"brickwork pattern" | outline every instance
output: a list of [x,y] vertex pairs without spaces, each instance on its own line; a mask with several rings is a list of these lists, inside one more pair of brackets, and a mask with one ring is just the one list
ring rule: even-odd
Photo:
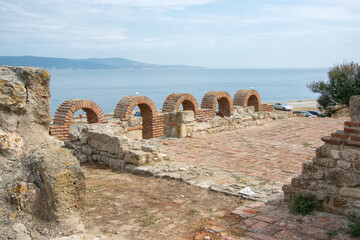
[[211,109],[216,112],[217,104],[219,104],[219,116],[224,117],[224,116],[229,117],[230,117],[233,106],[232,98],[231,98],[230,94],[225,91],[211,91],[206,93],[202,100],[201,107],[203,109]]
[[168,96],[164,102],[162,111],[165,112],[174,112],[178,111],[182,103],[184,111],[185,110],[190,110],[194,111],[195,115],[199,109],[199,107],[198,103],[196,99],[193,95],[186,93],[173,93]]
[[71,99],[62,103],[55,112],[53,126],[50,126],[50,135],[54,136],[60,140],[68,140],[69,133],[71,132],[71,126],[74,115],[77,111],[81,109],[86,112],[87,122],[90,123],[102,123],[106,122],[104,115],[101,109],[95,102],[89,100]]
[[[206,121],[210,120],[216,116],[217,106],[219,106],[218,115],[222,117],[230,117],[235,108],[230,94],[224,91],[211,91],[206,93],[202,100],[200,109],[197,100],[193,95],[186,93],[172,93],[166,99],[163,105],[163,112],[177,112],[182,104],[184,110],[190,110],[194,111],[194,115],[197,120]],[[132,115],[134,108],[138,105],[143,119],[143,138],[145,139],[162,136],[164,135],[164,125],[165,123],[163,114],[158,112],[154,103],[150,98],[143,96],[126,96],[119,101],[115,108],[114,117],[118,119],[119,123],[123,121],[128,121]],[[85,110],[88,123],[102,123],[107,122],[104,117],[103,113],[99,106],[95,103],[89,100],[70,99],[61,104],[57,110],[54,117],[54,126],[50,126],[50,134],[61,140],[68,140],[69,133],[71,132],[71,125],[74,113],[80,109]],[[255,106],[257,111],[273,111],[272,105],[260,104],[260,96],[256,90],[239,90],[234,97],[241,100],[243,106]],[[130,130],[140,130],[140,128],[135,128]]]
[[155,137],[159,137],[164,135],[164,119],[162,114],[158,113],[155,105],[153,101],[149,98],[145,96],[126,96],[119,101],[115,109],[114,113],[114,117],[118,118],[122,121],[128,121],[132,115],[135,107],[138,106],[140,110],[143,121],[143,132],[142,134],[144,139],[147,139]]
[[200,109],[200,110],[196,112],[195,117],[195,118],[200,119],[204,121],[206,121],[210,120],[216,116],[216,111],[213,109]]
[[274,109],[273,105],[264,104],[260,104],[262,105],[259,105],[259,110],[257,111],[268,112],[272,112]]
[[233,104],[236,105],[247,107],[248,106],[253,106],[255,107],[255,111],[260,111],[259,107],[261,106],[261,101],[260,94],[255,90],[252,89],[248,90],[242,89],[238,91],[237,92],[234,96]]

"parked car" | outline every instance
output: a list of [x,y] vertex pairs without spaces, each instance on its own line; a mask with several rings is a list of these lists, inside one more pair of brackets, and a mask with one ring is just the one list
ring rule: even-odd
[[141,112],[136,112],[134,115],[134,117],[141,117]]
[[321,117],[325,116],[322,112],[318,111],[315,111],[311,110],[307,112],[312,113],[310,114],[315,115]]
[[293,108],[292,106],[288,105],[285,103],[275,103],[274,105],[274,109],[279,110],[291,111]]
[[307,117],[315,116],[308,111],[294,111],[293,114],[302,114],[300,113],[306,114],[306,118]]

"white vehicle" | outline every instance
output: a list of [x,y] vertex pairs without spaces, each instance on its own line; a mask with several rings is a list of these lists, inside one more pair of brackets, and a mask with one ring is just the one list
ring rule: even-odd
[[274,109],[279,110],[289,111],[293,110],[293,107],[289,105],[288,105],[285,103],[275,103],[274,105]]

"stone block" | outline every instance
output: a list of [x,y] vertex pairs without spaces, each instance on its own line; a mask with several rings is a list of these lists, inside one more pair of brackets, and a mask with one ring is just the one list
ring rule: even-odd
[[338,186],[354,186],[358,184],[359,184],[358,178],[356,177],[354,173],[351,173],[345,170],[337,168],[333,169],[331,169],[327,172],[326,176],[326,180],[331,184],[334,184]]
[[360,188],[352,188],[348,187],[344,187],[340,189],[340,194],[345,197],[350,197],[358,199],[360,199]]
[[184,110],[186,111],[181,111],[177,112],[176,117],[177,124],[178,123],[183,124],[193,122],[195,120],[194,116],[194,112],[191,110]]
[[154,145],[145,145],[141,147],[142,151],[147,152],[157,152],[158,150],[158,148]]
[[109,163],[109,158],[104,156],[101,156],[101,162],[103,165],[107,165],[108,167]]
[[360,162],[357,162],[353,164],[353,168],[355,172],[360,173]]
[[91,147],[87,145],[83,146],[82,147],[82,153],[89,156],[93,153],[92,152]]
[[331,168],[335,167],[336,163],[336,161],[334,159],[330,158],[318,157],[314,157],[313,160],[313,162],[321,166],[322,166],[326,167]]
[[182,124],[178,126],[178,130],[177,134],[178,132],[178,137],[181,138],[185,138],[187,135],[187,129],[185,124]]
[[358,148],[351,147],[349,146],[345,146],[343,150],[341,155],[342,155],[343,160],[351,162],[355,162],[360,161],[360,149]]
[[308,185],[305,179],[301,177],[296,177],[291,180],[291,185],[294,187],[305,189],[306,189]]
[[124,169],[125,165],[125,161],[123,160],[111,158],[109,160],[109,167],[113,169],[119,170]]
[[360,208],[360,201],[354,201],[353,204],[354,207]]
[[141,140],[142,138],[142,130],[140,129],[138,130],[136,130],[128,131],[126,135],[127,137],[132,139],[135,140]]
[[338,145],[326,144],[326,143],[320,147],[316,149],[316,156],[321,157],[327,158],[328,157],[335,159],[337,159],[341,156],[339,156],[340,152],[340,149]]
[[336,160],[339,159],[340,155],[340,152],[337,150],[332,150],[330,151],[331,157],[332,158]]
[[327,193],[335,195],[336,194],[339,192],[339,187],[332,185],[326,185],[325,184],[324,189]]
[[127,163],[131,163],[137,165],[141,165],[146,164],[149,158],[149,153],[143,152],[144,151],[134,150],[129,150],[131,151],[127,151],[127,152],[125,155],[125,162]]
[[80,134],[79,139],[81,143],[82,144],[86,144],[88,140],[87,137],[87,135],[85,134]]
[[313,162],[304,162],[302,165],[302,173],[304,178],[307,179],[315,179],[320,180],[324,179],[325,174],[324,173],[321,169],[313,164]]
[[345,170],[350,168],[351,167],[351,163],[346,161],[343,161],[339,160],[338,162],[337,160],[337,164],[340,168],[345,169]]

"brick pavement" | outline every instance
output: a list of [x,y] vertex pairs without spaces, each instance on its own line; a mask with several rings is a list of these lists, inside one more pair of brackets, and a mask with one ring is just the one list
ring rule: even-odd
[[[164,141],[164,149],[172,160],[234,173],[240,173],[282,183],[289,183],[291,179],[300,173],[302,162],[311,160],[315,155],[315,149],[323,144],[320,138],[328,135],[337,130],[341,130],[347,118],[334,119],[330,118],[293,118],[268,123],[263,126],[251,127],[234,131],[176,140]],[[313,215],[303,216],[297,216],[290,214],[287,205],[276,205],[260,202],[254,202],[245,206],[236,209],[231,213],[240,217],[239,222],[235,225],[230,225],[226,223],[213,223],[205,228],[210,233],[221,237],[216,239],[232,240],[237,239],[266,240],[323,240],[327,239],[342,240],[359,239],[350,237],[347,233],[347,226],[348,222],[345,217],[316,211]],[[230,234],[235,228],[243,230],[241,236]]]
[[336,130],[342,130],[344,121],[348,118],[303,118],[300,117],[275,121],[267,123],[263,126],[250,127],[233,131],[212,134],[189,138],[165,141],[163,146],[164,152],[170,155],[171,160],[234,173],[239,173],[259,177],[265,180],[270,180],[282,183],[289,183],[291,179],[299,174],[301,170],[301,164],[305,161],[311,160],[315,155],[315,149],[323,144],[321,137],[329,135]]

